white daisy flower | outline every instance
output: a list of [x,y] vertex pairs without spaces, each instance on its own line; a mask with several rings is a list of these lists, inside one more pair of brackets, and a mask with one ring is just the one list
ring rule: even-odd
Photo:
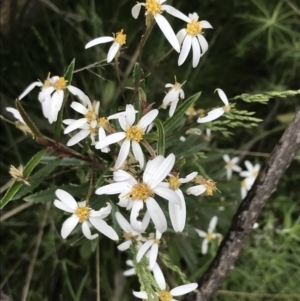
[[216,185],[216,183],[212,181],[201,176],[196,176],[193,181],[195,183],[200,185],[193,186],[187,189],[186,193],[189,195],[191,194],[197,196],[198,196],[206,192],[206,194],[212,196],[214,191],[217,190]]
[[156,234],[152,233],[150,234],[150,238],[145,242],[143,244],[138,251],[136,259],[138,263],[140,262],[142,258],[149,249],[150,249],[149,254],[149,269],[152,270],[156,262],[158,254],[158,249],[162,235],[163,234],[156,230]]
[[192,46],[193,53],[193,57],[192,66],[195,68],[199,63],[201,56],[206,52],[208,48],[208,44],[206,40],[203,36],[203,28],[212,28],[211,24],[206,21],[198,21],[199,17],[197,13],[192,13],[194,14],[189,14],[188,23],[186,28],[182,29],[177,33],[177,37],[180,44],[182,44],[182,48],[179,56],[178,63],[179,66],[183,64],[186,59]]
[[208,245],[211,240],[220,237],[222,237],[222,235],[218,233],[214,233],[214,231],[216,227],[218,219],[217,216],[213,216],[215,217],[212,217],[211,221],[210,221],[207,233],[201,230],[195,228],[195,230],[198,234],[200,237],[204,238],[203,242],[202,243],[202,254],[206,254],[208,249]]
[[21,123],[25,124],[25,122],[17,109],[11,107],[7,107],[6,110],[7,111],[11,113],[12,115],[13,113],[14,118],[18,120],[17,121],[21,122]]
[[[162,273],[161,274],[157,273],[158,274],[154,274],[154,277],[158,286],[161,290],[156,293],[160,301],[178,301],[173,297],[181,296],[189,293],[193,291],[198,287],[198,283],[191,283],[179,286],[170,290],[171,291],[167,290],[167,287],[165,279]],[[147,291],[141,291],[139,292],[133,291],[133,295],[138,298],[146,300],[148,300],[148,296],[146,292]]]
[[166,95],[163,100],[162,107],[162,108],[166,109],[170,104],[169,116],[172,117],[174,113],[178,103],[179,99],[184,99],[185,95],[184,92],[181,87],[185,84],[181,84],[176,81],[176,76],[175,79],[175,83],[174,85],[170,83],[166,84],[165,86],[166,88],[170,88],[169,92]]
[[253,183],[252,179],[248,178],[246,178],[242,181],[241,182],[241,197],[243,200],[246,196],[248,192],[251,188]]
[[180,45],[172,28],[166,18],[161,14],[165,11],[171,15],[175,17],[183,20],[189,23],[189,18],[179,11],[173,7],[169,5],[163,4],[167,0],[146,0],[146,3],[139,3],[135,5],[132,9],[132,15],[136,20],[138,17],[140,12],[141,6],[144,6],[146,10],[146,23],[151,24],[154,18],[160,28],[166,38],[174,49],[179,53],[180,51]]
[[61,231],[61,235],[63,239],[67,238],[68,236],[74,229],[78,223],[82,224],[82,231],[85,237],[91,240],[97,238],[98,234],[91,235],[90,225],[94,226],[97,230],[109,238],[113,240],[119,240],[118,236],[114,229],[106,223],[103,219],[108,216],[111,212],[111,205],[107,202],[107,206],[103,208],[98,211],[92,210],[90,207],[86,206],[86,202],[76,202],[72,195],[65,191],[60,189],[56,189],[55,193],[59,200],[54,200],[54,205],[58,208],[69,213],[72,213],[72,216],[70,217],[63,223]]
[[114,168],[117,169],[121,167],[127,158],[131,147],[132,147],[133,154],[136,160],[139,162],[140,168],[144,168],[144,155],[139,142],[143,139],[146,129],[158,115],[158,110],[155,109],[150,111],[140,119],[136,125],[134,125],[136,112],[132,105],[126,105],[126,111],[120,115],[119,120],[120,125],[123,130],[123,132],[114,133],[104,138],[96,143],[96,149],[101,149],[115,143],[119,142],[123,140],[117,160],[116,160]]
[[[78,143],[90,135],[92,141],[92,145],[95,145],[95,140],[98,130],[98,137],[100,141],[106,137],[105,129],[106,130],[110,119],[118,118],[119,117],[110,116],[106,118],[104,117],[99,118],[98,114],[100,105],[98,101],[91,103],[90,99],[86,95],[85,105],[77,102],[72,102],[71,107],[76,111],[85,117],[77,120],[71,119],[67,119],[63,120],[63,124],[69,125],[64,129],[64,134],[67,134],[75,130],[80,129],[80,131],[76,134],[67,142],[67,146],[72,146]],[[105,147],[100,150],[106,153],[110,151],[110,147]]]
[[[118,223],[124,232],[123,238],[124,237],[125,238],[125,242],[121,243],[117,248],[121,251],[125,251],[125,250],[129,249],[132,244],[132,243],[143,240],[143,238],[140,232],[134,230],[130,224],[124,217],[120,212],[116,212],[116,218],[118,222]],[[150,217],[148,213],[149,212],[147,212],[142,222],[142,226],[144,230],[146,229],[150,221]]]
[[236,164],[239,160],[239,157],[233,157],[231,160],[228,154],[224,154],[223,157],[223,158],[226,163],[225,167],[227,175],[227,180],[230,180],[232,176],[232,171],[239,172],[242,170],[241,167]]
[[241,171],[239,176],[247,178],[250,183],[252,183],[251,185],[251,187],[257,177],[260,169],[260,164],[255,164],[255,166],[253,166],[253,164],[249,161],[247,160],[244,162],[247,169],[247,171]]
[[24,91],[18,98],[20,100],[23,98],[32,90],[37,86],[42,89],[38,96],[38,98],[42,105],[43,114],[48,120],[50,124],[57,121],[57,117],[60,110],[62,106],[64,97],[64,90],[68,89],[71,94],[79,96],[80,100],[84,100],[84,93],[79,89],[71,85],[67,85],[67,82],[64,77],[60,77],[56,76],[50,77],[50,72],[47,78],[44,82],[44,85],[41,81],[34,82],[27,87]]
[[181,202],[181,206],[178,205],[171,202],[170,201],[168,205],[169,207],[169,213],[171,221],[173,227],[175,232],[181,232],[184,230],[186,219],[186,206],[185,199],[183,193],[180,188],[181,184],[190,182],[191,181],[196,177],[198,173],[194,172],[190,174],[185,178],[180,178],[177,176],[169,175],[168,183],[164,182],[160,184],[160,186],[172,189],[178,196],[180,198]]
[[167,230],[167,222],[164,213],[156,201],[153,197],[156,194],[169,201],[181,205],[181,201],[177,194],[171,189],[160,186],[160,185],[173,168],[175,162],[175,158],[174,154],[170,154],[167,158],[160,156],[155,157],[153,160],[149,160],[147,163],[141,180],[137,181],[132,175],[122,170],[114,172],[114,183],[106,185],[97,189],[95,193],[99,195],[106,194],[119,194],[119,206],[124,207],[129,211],[131,208],[130,223],[134,230],[142,232],[143,228],[142,223],[138,219],[139,213],[143,208],[145,203],[150,216],[157,230],[162,233]]
[[126,36],[123,32],[123,28],[121,31],[116,33],[117,34],[112,37],[106,36],[97,38],[91,41],[85,45],[85,49],[92,47],[96,45],[109,42],[113,42],[112,46],[111,46],[107,55],[107,62],[109,63],[112,61],[119,51],[122,45],[124,45],[126,42]]
[[230,111],[230,107],[228,99],[226,95],[223,90],[222,90],[218,88],[214,91],[217,91],[219,96],[225,105],[224,107],[218,108],[211,111],[210,111],[206,117],[199,117],[197,120],[198,123],[204,123],[212,121],[219,118],[221,116],[226,112],[228,112]]

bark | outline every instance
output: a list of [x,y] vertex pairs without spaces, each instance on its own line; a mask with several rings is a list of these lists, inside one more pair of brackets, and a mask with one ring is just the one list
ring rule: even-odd
[[298,110],[294,119],[284,132],[280,140],[276,145],[258,176],[254,184],[248,194],[242,202],[232,220],[230,228],[224,238],[215,257],[207,270],[198,281],[198,288],[199,292],[190,294],[186,296],[185,301],[207,301],[215,294],[230,271],[238,257],[247,237],[258,217],[262,209],[271,195],[276,189],[278,183],[281,177],[292,161],[296,152],[300,149],[300,110]]

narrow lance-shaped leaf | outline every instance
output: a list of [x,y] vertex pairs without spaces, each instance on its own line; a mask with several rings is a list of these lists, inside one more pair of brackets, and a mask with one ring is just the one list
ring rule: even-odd
[[158,134],[157,150],[157,154],[159,155],[163,155],[164,157],[165,147],[165,131],[162,123],[159,119],[155,119],[153,122],[156,126]]
[[[55,123],[54,129],[55,137],[56,140],[59,141],[61,133],[62,120],[63,114],[63,110],[66,102],[68,98],[69,94],[68,90],[66,89],[64,94],[64,98],[62,106],[60,111],[59,112],[57,120]],[[75,60],[74,58],[68,67],[64,75],[65,80],[67,81],[67,85],[70,85],[72,81],[73,74],[75,65]]]
[[176,126],[180,121],[183,117],[188,108],[194,104],[200,96],[201,94],[201,92],[199,92],[190,97],[179,106],[172,117],[167,119],[163,124],[164,129],[166,133],[170,131],[176,127]]
[[35,138],[36,137],[43,137],[42,133],[39,130],[36,126],[35,124],[27,114],[23,107],[18,99],[16,99],[15,103],[16,107],[20,114],[23,119],[28,127],[29,127]]
[[[41,150],[41,151],[31,158],[24,168],[24,169],[23,173],[25,177],[28,177],[31,173],[35,166],[36,166],[47,151],[48,150]],[[3,209],[5,205],[9,202],[18,191],[23,184],[20,182],[14,182],[12,186],[9,188],[4,196],[0,201],[0,209]]]

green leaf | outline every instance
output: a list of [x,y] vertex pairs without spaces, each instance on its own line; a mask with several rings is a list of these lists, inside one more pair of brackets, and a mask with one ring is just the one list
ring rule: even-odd
[[[59,166],[89,166],[92,164],[90,163],[79,159],[68,157],[64,157],[60,159],[59,160]],[[41,159],[40,163],[42,164],[51,165],[51,164],[56,162],[56,160],[58,160],[56,156],[45,156]]]
[[165,131],[162,123],[159,119],[155,119],[153,122],[156,126],[158,134],[157,152],[158,155],[163,155],[164,157],[165,147]]
[[184,157],[180,157],[176,162],[174,166],[175,171],[176,170],[179,170],[185,165],[186,161]]
[[[12,186],[9,188],[4,196],[0,201],[0,209],[3,209],[6,204],[11,200],[18,191],[23,184],[20,182],[14,182]],[[39,162],[43,156],[47,151],[48,150],[41,150],[41,151],[31,158],[24,168],[24,169],[23,173],[25,177],[28,177],[31,173],[34,168]]]
[[26,197],[23,199],[27,202],[38,203],[44,203],[52,201],[56,200],[55,199],[55,192],[57,189],[61,189],[66,191],[70,193],[73,196],[78,196],[82,194],[87,194],[88,190],[89,189],[88,184],[80,185],[74,185],[68,184],[70,185],[64,185],[51,188],[41,191]]
[[35,124],[27,114],[23,107],[18,99],[16,99],[15,103],[16,107],[26,124],[30,129],[35,137],[43,137],[43,136],[39,130],[36,126]]
[[152,133],[148,133],[143,136],[143,139],[149,142],[156,141],[158,140],[158,133],[154,132]]
[[[55,140],[59,141],[61,133],[62,119],[63,115],[63,111],[64,107],[69,95],[69,93],[67,89],[65,89],[64,94],[64,98],[62,106],[59,112],[57,120],[54,127],[55,127],[54,131],[55,135]],[[65,80],[67,81],[67,85],[70,85],[72,81],[73,73],[75,65],[75,60],[74,58],[68,67],[64,75]]]
[[165,121],[163,124],[164,129],[166,133],[169,132],[177,126],[180,122],[188,108],[194,104],[200,96],[201,94],[201,92],[199,92],[195,94],[182,103],[176,110],[173,116]]
[[[12,200],[19,199],[25,195],[31,192],[37,187],[44,181],[46,176],[48,176],[59,164],[60,166],[60,161],[63,159],[57,159],[56,157],[56,160],[52,161],[51,164],[47,164],[47,165],[43,167],[33,175],[29,178],[31,186],[23,185],[21,188],[18,192],[12,199]],[[40,163],[42,163],[41,160]]]

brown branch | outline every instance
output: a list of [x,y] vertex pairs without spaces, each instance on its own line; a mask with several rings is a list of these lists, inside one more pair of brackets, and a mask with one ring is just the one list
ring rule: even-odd
[[205,273],[198,281],[199,286],[198,288],[199,292],[188,295],[184,300],[197,301],[207,301],[215,294],[237,259],[246,239],[258,217],[260,212],[275,189],[281,177],[290,164],[295,154],[300,148],[300,110],[298,110],[294,120],[287,128],[272,152],[264,167],[258,176],[252,188],[242,202],[233,218],[231,226],[224,238],[221,244],[216,256]]

